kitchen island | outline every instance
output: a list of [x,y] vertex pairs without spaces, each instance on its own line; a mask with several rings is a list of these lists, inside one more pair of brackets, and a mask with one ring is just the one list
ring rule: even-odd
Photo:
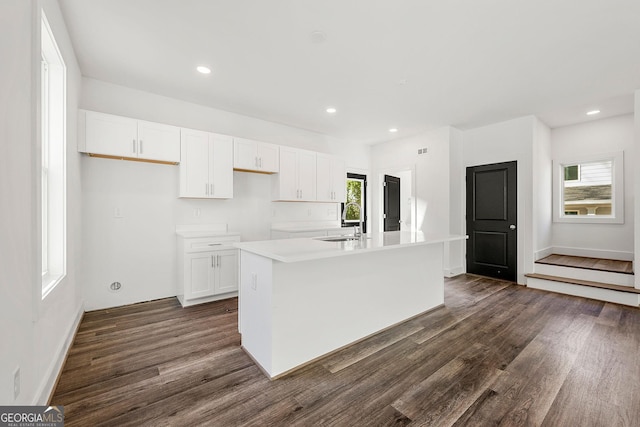
[[242,347],[270,378],[276,378],[316,359],[413,317],[442,305],[444,301],[443,242],[466,239],[466,236],[430,235],[419,232],[386,232],[369,234],[359,239],[345,241],[343,236],[337,236],[335,241],[324,238],[303,238],[236,243],[240,251],[239,329],[242,336]]

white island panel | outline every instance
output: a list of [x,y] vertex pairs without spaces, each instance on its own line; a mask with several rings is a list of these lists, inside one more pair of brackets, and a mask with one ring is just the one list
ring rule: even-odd
[[[280,376],[313,360],[443,304],[444,300],[443,255],[443,240],[427,242],[411,242],[381,250],[377,247],[360,250],[344,245],[343,250],[351,256],[327,256],[323,252],[318,258],[291,262],[285,262],[248,250],[242,250],[240,304],[240,325],[243,347],[261,367],[270,378]],[[334,242],[311,242],[312,248],[318,243],[325,243],[335,248]],[[292,246],[301,247],[303,242],[297,242]]]
[[[277,376],[305,363],[443,304],[442,243],[420,247],[411,247],[391,252],[378,252],[357,256],[287,264],[274,262],[274,278],[277,285],[273,289],[273,340],[271,377]],[[416,268],[392,268],[399,263],[412,263]]]

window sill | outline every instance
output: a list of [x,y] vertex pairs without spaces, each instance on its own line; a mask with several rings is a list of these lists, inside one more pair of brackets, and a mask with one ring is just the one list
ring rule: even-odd
[[46,274],[42,276],[42,300],[44,300],[62,280],[64,278],[64,274],[56,274],[58,275],[50,274]]
[[558,223],[564,223],[587,224],[624,224],[624,218],[609,216],[586,216],[565,216],[554,218],[553,222]]

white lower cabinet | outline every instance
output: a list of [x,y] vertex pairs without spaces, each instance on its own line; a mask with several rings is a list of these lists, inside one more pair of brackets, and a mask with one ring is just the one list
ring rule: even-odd
[[178,298],[183,306],[187,306],[237,296],[238,286],[238,250],[233,247],[232,243],[240,240],[238,235],[226,235],[211,237],[188,237],[178,236],[178,261],[179,287]]

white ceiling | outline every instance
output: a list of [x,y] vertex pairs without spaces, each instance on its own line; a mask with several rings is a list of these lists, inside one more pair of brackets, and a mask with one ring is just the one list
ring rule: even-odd
[[[633,112],[633,91],[640,88],[640,0],[203,0],[59,0],[82,71],[85,76],[325,134],[352,142],[376,143],[448,125],[465,129],[535,113],[552,128],[587,120],[586,111],[593,108],[602,109],[601,117]],[[208,65],[213,71],[208,77],[195,72],[196,65]],[[312,41],[315,30],[327,35],[324,42]],[[339,110],[333,117],[324,112],[328,105]],[[387,132],[392,126],[400,129],[396,135]]]

